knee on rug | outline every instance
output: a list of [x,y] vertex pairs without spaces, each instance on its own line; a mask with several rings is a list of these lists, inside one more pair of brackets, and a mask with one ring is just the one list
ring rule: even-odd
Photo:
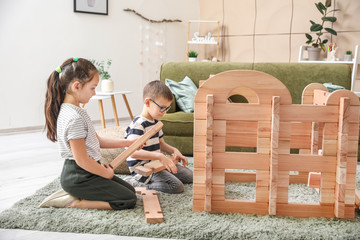
[[131,209],[135,207],[137,200],[136,196],[135,199],[123,200],[114,201],[110,202],[109,203],[112,209],[117,210]]

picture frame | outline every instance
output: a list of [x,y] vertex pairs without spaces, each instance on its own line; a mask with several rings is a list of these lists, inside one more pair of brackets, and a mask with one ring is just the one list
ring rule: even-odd
[[74,12],[86,13],[93,14],[108,15],[108,0],[74,0]]

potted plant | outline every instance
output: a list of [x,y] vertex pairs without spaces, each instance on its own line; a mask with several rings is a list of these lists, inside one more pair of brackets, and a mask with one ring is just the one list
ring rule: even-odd
[[188,58],[189,62],[195,62],[197,59],[198,53],[195,51],[189,51],[188,54]]
[[344,61],[352,61],[352,51],[346,51],[346,53],[344,57]]
[[105,67],[105,62],[104,60],[98,61],[100,60],[91,59],[90,61],[95,65],[98,70],[101,81],[101,91],[106,92],[112,92],[114,89],[114,84],[112,78],[111,80],[111,76],[108,71],[112,63],[112,59],[108,59]]
[[337,18],[332,16],[327,15],[331,13],[339,10],[340,9],[336,9],[328,11],[331,6],[331,0],[326,0],[325,5],[321,2],[315,3],[316,7],[322,15],[322,19],[321,17],[322,23],[320,24],[314,22],[314,21],[310,20],[311,25],[310,29],[311,33],[315,33],[317,37],[314,40],[313,37],[308,33],[305,34],[305,35],[307,39],[306,44],[311,45],[313,46],[306,49],[308,50],[309,60],[317,60],[319,59],[321,48],[325,53],[326,47],[325,49],[325,45],[328,41],[328,39],[326,39],[322,40],[321,38],[324,32],[323,32],[325,29],[325,32],[329,33],[336,36],[337,32],[333,29],[328,27],[324,27],[324,23],[326,22],[330,22],[332,23],[336,22]]

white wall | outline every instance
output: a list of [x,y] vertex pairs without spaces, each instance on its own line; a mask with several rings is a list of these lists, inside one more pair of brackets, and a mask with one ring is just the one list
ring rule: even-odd
[[[44,124],[43,106],[47,79],[50,73],[68,57],[78,57],[102,59],[112,59],[113,63],[110,72],[115,83],[115,88],[121,90],[132,90],[133,94],[127,95],[134,115],[140,114],[142,107],[142,94],[143,76],[149,76],[143,71],[148,71],[145,67],[140,65],[142,58],[140,53],[142,48],[141,39],[143,35],[139,27],[145,21],[133,14],[122,10],[126,8],[131,8],[151,19],[160,20],[164,18],[173,19],[182,19],[182,23],[165,23],[165,56],[164,61],[185,61],[187,20],[192,19],[198,19],[200,14],[199,1],[187,0],[109,0],[109,16],[73,12],[73,0],[0,0],[0,130],[27,127],[36,127]],[[92,120],[100,120],[98,105],[95,101],[90,103],[86,106]],[[129,117],[121,96],[116,96],[119,118]],[[113,118],[111,103],[105,100],[105,112],[106,118]],[[151,22],[150,28],[156,29],[161,26]],[[158,67],[156,63],[150,62],[150,66]]]

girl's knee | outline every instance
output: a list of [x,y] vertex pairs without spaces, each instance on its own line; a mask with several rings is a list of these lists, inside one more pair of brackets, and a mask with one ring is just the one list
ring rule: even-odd
[[126,200],[122,200],[110,202],[109,203],[112,209],[117,210],[131,209],[135,207],[137,200],[136,196],[135,194],[135,198],[130,199]]

